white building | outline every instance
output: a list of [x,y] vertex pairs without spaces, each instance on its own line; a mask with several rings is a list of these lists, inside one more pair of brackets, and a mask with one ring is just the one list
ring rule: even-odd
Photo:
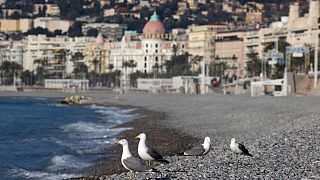
[[84,34],[88,34],[86,33],[91,29],[96,29],[101,33],[107,38],[114,39],[114,40],[121,39],[125,30],[127,29],[127,25],[125,24],[120,24],[102,23],[87,23],[82,26],[82,30]]
[[0,44],[0,64],[5,61],[15,62],[21,65],[22,65],[23,60],[24,44],[20,41],[7,40],[5,41],[1,41]]
[[73,23],[72,21],[64,20],[59,19],[61,18],[49,17],[39,17],[34,19],[34,25],[35,29],[37,27],[47,28],[47,29],[52,32],[56,30],[62,30],[63,32],[67,32],[70,27]]
[[[178,34],[166,34],[163,24],[155,12],[150,19],[145,25],[143,30],[143,34],[140,35],[134,31],[127,31],[123,37],[121,41],[115,42],[110,43],[110,64],[114,65],[114,70],[120,70],[126,74],[130,74],[131,72],[140,71],[146,73],[157,73],[165,71],[165,65],[166,61],[170,61],[173,54],[173,46],[176,45],[178,50],[178,54],[184,53],[186,39],[179,41]],[[123,66],[123,63],[131,61],[131,60],[137,65],[132,68]]]
[[26,70],[33,71],[37,69],[37,64],[35,64],[35,60],[45,61],[46,66],[47,70],[52,73],[56,73],[61,75],[61,72],[65,76],[69,75],[74,70],[74,65],[71,61],[71,57],[74,53],[79,52],[85,54],[86,44],[90,42],[95,40],[95,38],[83,37],[76,37],[74,38],[66,36],[48,37],[45,35],[28,35],[24,40],[25,49],[24,53],[23,64],[23,69]]

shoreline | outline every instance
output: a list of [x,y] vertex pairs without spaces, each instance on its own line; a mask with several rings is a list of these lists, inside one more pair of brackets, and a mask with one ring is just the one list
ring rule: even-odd
[[[163,126],[163,121],[165,121],[167,117],[164,112],[159,112],[146,109],[146,108],[129,105],[121,105],[114,103],[103,102],[105,103],[92,101],[91,103],[77,105],[75,106],[80,106],[94,104],[107,107],[110,106],[116,106],[125,109],[129,109],[133,108],[136,109],[128,114],[137,114],[141,116],[131,121],[118,125],[112,128],[131,128],[133,129],[123,131],[116,135],[116,139],[121,139],[125,138],[129,141],[130,151],[134,156],[138,157],[137,151],[138,139],[134,139],[135,136],[142,132],[147,133],[147,143],[165,157],[172,156],[186,149],[191,147],[198,142],[202,140],[184,133],[176,129]],[[112,145],[104,150],[109,155],[105,159],[101,159],[91,166],[83,169],[84,176],[75,178],[68,178],[71,179],[98,179],[98,178],[111,175],[120,174],[127,171],[123,167],[120,161],[121,157],[122,147],[118,145]],[[44,98],[63,99],[65,95],[53,96],[47,96],[39,95],[41,96],[15,94],[11,96],[0,96],[3,98]],[[170,146],[170,151],[166,148]]]
[[[225,96],[203,95],[144,94],[116,94],[91,92],[84,94],[77,94],[92,97],[93,103],[117,106],[124,106],[136,107],[142,111],[154,113],[156,117],[149,116],[142,124],[147,128],[148,124],[163,127],[165,134],[173,129],[187,137],[202,138],[208,135],[212,140],[212,149],[203,160],[201,164],[192,157],[167,156],[171,164],[156,166],[161,171],[157,174],[141,173],[136,174],[136,179],[169,179],[173,178],[186,179],[234,179],[238,177],[245,177],[251,179],[268,177],[272,179],[276,178],[287,179],[320,179],[320,159],[319,154],[320,140],[320,113],[319,108],[320,96],[257,97],[252,99],[249,94]],[[235,138],[239,142],[244,144],[254,156],[253,158],[238,158],[230,151],[229,144],[231,138]],[[52,94],[22,93],[17,96],[48,97],[66,96],[58,93]],[[124,179],[128,177],[126,173],[103,176],[107,179]],[[129,143],[132,153],[138,141],[129,139]],[[141,131],[125,135],[118,137],[134,137]],[[100,176],[88,176],[83,179],[96,179]],[[158,149],[157,145],[150,144],[153,148]],[[120,164],[120,157],[114,161]],[[8,92],[7,96],[17,95]],[[168,155],[159,150],[164,156]],[[170,136],[166,140],[170,141]],[[158,139],[160,136],[155,135]],[[198,140],[195,144],[199,144]],[[160,112],[163,112],[163,117]]]
[[[117,106],[123,108],[136,108],[138,109],[130,113],[142,115],[143,117],[135,119],[135,120],[121,124],[113,128],[132,128],[132,129],[123,131],[116,135],[117,139],[122,139],[124,138],[128,140],[131,153],[138,158],[137,149],[139,140],[132,138],[142,132],[147,133],[147,143],[165,157],[172,156],[182,151],[187,148],[191,147],[198,142],[199,142],[199,138],[192,137],[177,130],[172,128],[168,128],[161,125],[161,121],[163,121],[166,117],[165,113],[152,111],[142,108],[130,106]],[[79,178],[70,178],[73,179],[79,179],[83,178],[96,179],[107,176],[111,175],[120,174],[127,171],[122,165],[120,159],[121,159],[122,147],[118,145],[114,145],[106,149],[107,152],[111,154],[111,158],[102,160],[87,169],[88,174],[83,177]],[[167,149],[170,145],[170,151]]]

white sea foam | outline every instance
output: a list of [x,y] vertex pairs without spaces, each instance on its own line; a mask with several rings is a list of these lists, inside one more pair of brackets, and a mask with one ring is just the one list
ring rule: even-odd
[[50,171],[56,171],[68,169],[75,169],[73,168],[79,169],[90,166],[92,164],[84,162],[80,160],[74,156],[70,155],[57,155],[52,158],[50,164],[46,169],[47,169]]
[[93,123],[79,121],[79,122],[74,123],[63,126],[62,128],[64,132],[93,132],[97,132],[107,129],[104,126]]
[[28,171],[24,169],[18,168],[13,168],[9,170],[8,174],[13,177],[20,179],[27,179],[52,180],[63,179],[83,176],[79,174],[78,175],[74,174],[55,173],[51,173],[39,171]]

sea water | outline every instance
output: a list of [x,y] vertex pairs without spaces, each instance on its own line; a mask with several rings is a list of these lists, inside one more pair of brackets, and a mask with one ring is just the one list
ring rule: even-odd
[[77,106],[57,105],[58,99],[40,99],[18,98],[0,98],[0,179],[60,179],[81,176],[82,169],[93,165],[96,161],[109,156],[106,151],[106,147],[111,147],[116,135],[125,129],[119,128],[111,128],[122,123],[131,121],[139,116],[131,113],[135,109],[124,109],[117,107],[107,107],[95,105],[81,106]]

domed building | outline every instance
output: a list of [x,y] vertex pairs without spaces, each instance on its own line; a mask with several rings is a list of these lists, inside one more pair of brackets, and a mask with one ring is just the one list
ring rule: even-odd
[[[187,42],[185,34],[186,30],[183,30],[183,37],[176,29],[176,33],[165,33],[165,27],[155,11],[147,23],[145,25],[143,29],[143,33],[139,34],[135,31],[126,31],[121,41],[115,42],[110,43],[110,63],[115,68],[112,70],[120,70],[126,76],[131,73],[138,71],[146,73],[153,73],[158,74],[165,71],[165,65],[166,61],[170,61],[173,54],[173,47],[175,44],[178,48],[178,54],[184,52],[185,44]],[[136,65],[134,68],[129,68],[123,67],[123,63],[131,61],[132,59]]]
[[160,20],[159,16],[156,14],[156,10],[153,15],[152,15],[150,19],[145,25],[143,29],[143,36],[146,38],[159,37],[163,37],[164,33],[165,33],[165,29],[164,25]]

